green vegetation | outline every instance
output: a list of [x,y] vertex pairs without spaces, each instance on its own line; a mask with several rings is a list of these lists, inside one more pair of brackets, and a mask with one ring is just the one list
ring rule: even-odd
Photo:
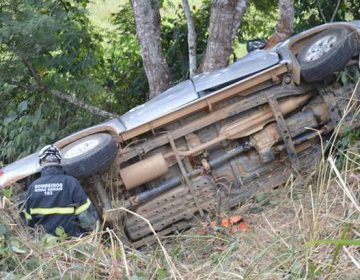
[[128,1],[114,0],[94,0],[96,1],[92,1],[87,4],[87,8],[91,22],[96,26],[103,29],[116,32],[116,27],[113,23],[111,18],[112,14],[118,13],[120,9],[120,6],[125,4]]
[[104,102],[108,97],[102,89],[100,71],[103,67],[104,61],[101,56],[103,51],[99,46],[100,37],[93,30],[82,6],[75,6],[69,2],[33,1],[2,1],[0,15],[0,102],[3,106],[0,115],[3,122],[0,128],[0,159],[5,163],[34,151],[40,146],[83,126],[87,126],[97,120],[84,111],[78,112],[71,104],[55,99],[49,93],[48,88],[70,95],[74,95],[88,102]]

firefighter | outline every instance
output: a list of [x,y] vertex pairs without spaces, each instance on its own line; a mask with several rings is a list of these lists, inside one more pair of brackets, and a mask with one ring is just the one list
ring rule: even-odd
[[61,166],[61,154],[58,148],[53,145],[46,145],[39,153],[39,163],[42,168],[41,177],[34,181],[28,188],[24,214],[29,226],[42,225],[48,234],[56,235],[56,229],[60,226],[68,236],[79,236],[94,229],[98,220],[98,215],[94,207],[84,191],[78,180],[73,177],[66,175]]

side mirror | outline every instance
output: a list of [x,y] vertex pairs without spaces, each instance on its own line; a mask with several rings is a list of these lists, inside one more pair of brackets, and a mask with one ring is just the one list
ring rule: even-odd
[[262,49],[266,47],[267,43],[267,41],[263,39],[255,39],[247,41],[247,45],[246,45],[248,53],[257,49]]

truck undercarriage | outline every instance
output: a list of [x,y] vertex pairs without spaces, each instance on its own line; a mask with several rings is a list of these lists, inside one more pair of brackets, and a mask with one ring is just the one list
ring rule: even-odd
[[[354,117],[354,111],[346,111],[350,100],[356,100],[353,95],[353,87],[339,87],[336,82],[325,87],[320,84],[296,86],[287,74],[279,78],[273,78],[270,85],[267,81],[252,88],[252,93],[244,96],[242,92],[206,108],[195,112],[180,121],[150,132],[139,139],[133,139],[120,148],[115,168],[119,174],[113,178],[114,182],[104,189],[98,183],[96,195],[100,209],[107,210],[121,206],[135,212],[150,222],[159,236],[190,228],[200,217],[214,212],[219,207],[224,211],[240,204],[256,192],[278,186],[286,181],[291,174],[300,176],[313,168],[320,159],[327,143],[337,125],[341,122],[341,127],[357,127],[359,123]],[[124,224],[124,231],[128,239],[136,248],[155,241],[152,230],[144,219],[128,213],[124,220],[116,222]]]

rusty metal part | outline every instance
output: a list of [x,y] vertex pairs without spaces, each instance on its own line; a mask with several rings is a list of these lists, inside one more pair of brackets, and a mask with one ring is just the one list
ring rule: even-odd
[[204,157],[201,161],[201,163],[206,173],[209,173],[211,171],[211,167],[207,159],[205,158]]
[[104,184],[101,179],[97,174],[93,179],[93,184],[99,197],[102,204],[102,208],[105,210],[111,209],[112,208],[111,201],[104,188],[103,184]]
[[120,170],[120,175],[127,190],[129,190],[148,182],[153,180],[167,173],[168,171],[168,165],[163,155],[159,153],[159,154],[154,155],[138,162]]
[[195,133],[191,133],[187,135],[185,135],[185,138],[189,149],[192,149],[200,145],[201,145],[201,141],[199,137]]
[[[196,206],[189,188],[185,185],[181,185],[174,189],[159,196],[137,208],[136,212],[151,222],[155,230],[160,231],[164,229],[170,225],[183,220],[190,220],[194,218],[195,213],[199,212],[198,207]],[[213,211],[215,208],[215,202],[216,186],[212,178],[208,176],[204,176],[191,180],[194,188],[194,193],[197,197],[199,201],[201,209],[208,211]],[[126,221],[125,226],[130,239],[135,240],[146,236],[152,233],[146,222],[134,216],[130,216]]]
[[331,119],[330,112],[328,105],[322,97],[318,96],[310,100],[312,101],[301,110],[304,112],[312,112],[315,118],[318,125],[323,125],[325,124]]
[[[250,142],[257,150],[263,162],[268,162],[273,161],[275,157],[271,148],[273,145],[282,139],[279,129],[276,123],[271,123],[262,130],[254,134],[250,138]],[[289,134],[294,137],[303,133],[306,132],[307,128],[315,128],[318,124],[312,111],[310,110],[306,110],[308,111],[296,113],[295,115],[290,117],[285,120],[287,128],[289,129]]]
[[[331,129],[331,128],[327,126],[325,126],[320,129],[321,130],[309,132],[300,136],[295,138],[293,142],[294,142],[295,145],[300,145],[303,143],[311,142],[315,139],[322,136],[332,130]],[[279,145],[274,148],[274,149],[276,152],[280,152],[286,150],[286,147],[283,145]],[[295,146],[296,151],[297,150],[299,149],[298,146]]]
[[267,124],[275,119],[277,120],[279,114],[287,114],[291,112],[302,105],[311,98],[311,94],[306,94],[306,95],[290,98],[280,102],[277,106],[277,111],[276,116],[272,109],[273,104],[269,107],[267,106],[249,116],[247,116],[229,125],[223,127],[220,134],[227,139],[235,139],[243,137],[248,136],[256,132],[261,130]]
[[118,218],[118,214],[116,213],[109,213],[108,210],[112,208],[112,204],[109,196],[106,191],[104,187],[104,183],[102,179],[99,175],[95,175],[91,180],[92,186],[94,186],[96,193],[96,198],[100,199],[101,206],[100,206],[103,217],[107,222],[115,222]]
[[262,162],[266,163],[271,161],[275,159],[275,155],[273,153],[271,148],[275,143],[279,141],[281,136],[280,135],[278,131],[277,127],[275,123],[270,123],[272,124],[267,125],[264,129],[256,133],[250,137],[250,141],[253,146],[255,147],[259,154]]
[[296,170],[300,167],[300,163],[296,152],[294,144],[291,137],[290,132],[285,121],[281,107],[276,98],[270,95],[268,100],[274,116],[276,120],[279,131],[288,153],[294,169]]
[[230,161],[231,170],[232,170],[235,180],[236,187],[237,186],[242,186],[243,184],[242,177],[239,168],[238,164],[239,162],[235,159],[234,159]]
[[338,106],[337,101],[338,103],[338,98],[335,96],[334,96],[332,92],[327,92],[327,91],[323,89],[319,89],[319,93],[325,101],[326,103],[329,108],[329,113],[333,127],[336,127],[337,125],[340,121],[341,117],[341,113]]
[[169,135],[169,141],[173,150],[173,152],[177,161],[179,168],[184,179],[191,193],[196,206],[202,216],[204,215],[203,210],[200,205],[198,199],[196,195],[193,187],[191,181],[190,181],[184,166],[181,160],[177,150],[176,145],[173,139]]

